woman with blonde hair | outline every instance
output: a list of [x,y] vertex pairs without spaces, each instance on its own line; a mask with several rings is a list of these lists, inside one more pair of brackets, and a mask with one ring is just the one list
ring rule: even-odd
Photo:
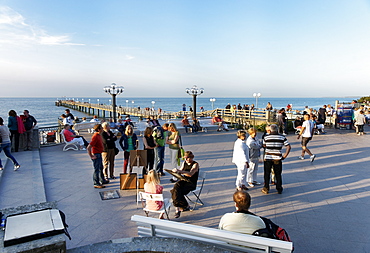
[[[160,185],[160,181],[157,172],[154,170],[150,170],[146,179],[146,183],[144,185],[144,191],[147,193],[158,194],[162,194],[163,190],[163,186]],[[159,201],[147,200],[146,207],[147,208],[154,211],[160,210],[164,204],[163,201]],[[160,214],[159,219],[163,219],[164,217],[164,213]]]
[[[178,152],[180,148],[179,141],[180,139],[180,135],[175,124],[171,122],[168,128],[168,135],[166,139],[166,144],[170,145],[169,146],[170,152],[170,158],[172,169],[177,169],[178,165]],[[173,183],[174,183],[178,180],[174,177],[173,178],[169,180]]]
[[152,127],[146,127],[143,138],[144,150],[148,151],[147,152],[147,167],[146,167],[148,171],[153,170],[154,166],[154,150],[158,145],[155,140],[152,134],[153,134],[153,130]]
[[250,157],[249,167],[247,171],[247,181],[249,186],[253,188],[255,185],[259,185],[262,183],[260,183],[256,180],[257,178],[258,165],[259,161],[260,154],[260,150],[262,147],[262,143],[256,138],[257,134],[257,132],[255,128],[249,128],[248,131],[249,136],[247,139],[246,143],[249,149],[249,159]]
[[236,189],[239,190],[249,190],[246,186],[246,174],[247,170],[249,167],[249,149],[245,142],[246,138],[246,133],[244,130],[240,130],[236,133],[238,138],[235,142],[234,145],[232,163],[234,163],[237,167]]
[[127,169],[129,161],[130,153],[131,150],[136,150],[138,146],[138,139],[136,134],[135,134],[131,125],[127,125],[127,126],[124,133],[121,137],[119,143],[121,147],[124,152],[124,159],[123,172],[126,173],[127,173]]

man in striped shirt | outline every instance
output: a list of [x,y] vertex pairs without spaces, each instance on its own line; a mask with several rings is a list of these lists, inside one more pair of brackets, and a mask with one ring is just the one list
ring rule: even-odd
[[[288,155],[291,149],[291,147],[288,141],[285,136],[278,134],[278,126],[274,124],[270,126],[271,132],[270,134],[265,136],[263,140],[263,147],[265,148],[264,165],[264,186],[262,190],[264,194],[269,194],[269,186],[271,169],[274,169],[275,177],[276,187],[278,194],[281,194],[283,190],[282,183],[282,176],[281,178],[282,170],[282,162]],[[282,150],[283,146],[287,147],[284,156],[281,151]]]

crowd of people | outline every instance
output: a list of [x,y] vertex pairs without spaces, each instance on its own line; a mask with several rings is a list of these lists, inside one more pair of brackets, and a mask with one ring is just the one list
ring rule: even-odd
[[[270,189],[270,181],[271,173],[274,174],[272,183],[276,185],[276,189],[279,194],[282,194],[283,190],[282,183],[282,162],[289,154],[291,147],[288,141],[284,135],[278,133],[278,125],[273,124],[266,127],[266,132],[261,141],[256,138],[256,130],[252,128],[248,130],[249,135],[247,139],[247,132],[243,130],[239,130],[237,133],[237,139],[234,144],[232,162],[237,166],[236,190],[248,190],[247,184],[250,187],[254,187],[261,184],[257,179],[258,164],[260,156],[260,152],[263,147],[264,153],[263,159],[264,163],[264,185],[262,191],[264,194],[268,194]],[[282,155],[282,149],[285,145],[287,151]]]
[[[181,174],[186,180],[181,180],[173,176],[170,180],[174,185],[171,191],[172,200],[175,207],[175,218],[179,218],[182,212],[190,210],[189,204],[184,196],[196,188],[200,169],[199,164],[195,161],[193,152],[187,151],[181,155],[182,142],[180,133],[174,123],[166,123],[161,126],[158,120],[154,117],[147,118],[145,130],[141,139],[134,133],[134,127],[129,115],[124,119],[120,117],[117,124],[112,120],[101,122],[96,116],[90,121],[96,123],[91,141],[87,142],[83,137],[73,132],[72,126],[76,124],[76,120],[68,108],[61,116],[64,126],[64,135],[67,142],[73,141],[80,145],[81,150],[86,150],[93,163],[93,184],[95,188],[104,188],[112,179],[116,179],[115,172],[115,160],[119,151],[116,146],[118,139],[117,133],[121,134],[119,144],[123,152],[123,173],[131,172],[130,151],[139,149],[139,144],[141,140],[143,149],[146,150],[147,163],[142,173],[147,175],[147,180],[143,187],[146,193],[160,194],[164,192],[160,182],[162,177],[166,175],[164,171],[164,159],[166,144],[169,150],[171,172]],[[219,228],[226,230],[243,233],[252,234],[267,227],[262,218],[249,212],[252,197],[245,191],[249,189],[263,184],[262,193],[269,194],[271,184],[275,185],[278,195],[283,193],[282,175],[283,161],[289,155],[291,148],[286,136],[288,132],[286,111],[290,109],[280,108],[277,115],[277,124],[268,125],[262,139],[258,139],[256,129],[251,128],[246,131],[242,130],[237,131],[237,139],[234,144],[232,160],[237,169],[237,175],[235,183],[236,191],[233,196],[236,212],[225,214],[220,221]],[[14,162],[14,170],[19,169],[20,165],[12,155],[10,151],[12,142],[14,151],[18,153],[19,145],[19,135],[24,133],[25,145],[25,150],[30,150],[32,146],[32,130],[38,122],[32,117],[26,109],[21,117],[17,116],[16,111],[10,110],[7,128],[4,124],[4,120],[0,117],[0,135],[2,139],[0,153],[3,149],[5,154]],[[297,138],[301,140],[301,154],[298,158],[303,160],[307,152],[312,163],[315,159],[316,155],[307,147],[315,132],[324,133],[324,124],[328,115],[333,116],[334,112],[330,105],[321,108],[316,112],[307,107],[304,111],[302,119],[298,117],[294,123],[294,127],[297,131]],[[354,120],[357,134],[364,134],[363,125],[369,123],[366,116],[368,111],[364,108],[354,109]],[[186,114],[181,121],[186,133],[200,131],[199,120],[192,118],[192,125]],[[219,114],[212,118],[212,123],[218,125],[217,131],[228,131],[227,125]],[[261,153],[263,153],[263,183],[258,181],[257,174]],[[156,201],[147,203],[147,207],[157,211],[162,208],[164,202]],[[254,104],[243,108],[240,104],[234,108],[230,104],[227,109],[254,108]],[[274,110],[269,102],[265,110]],[[3,169],[0,160],[0,170]],[[159,218],[164,219],[163,214]]]
[[[144,150],[146,150],[146,165],[143,169],[142,174],[147,174],[147,180],[144,186],[145,192],[158,194],[163,192],[163,188],[160,184],[160,178],[166,175],[164,171],[164,164],[165,146],[168,145],[170,156],[170,162],[169,166],[172,172],[183,176],[186,180],[180,180],[174,176],[169,180],[175,184],[171,192],[173,203],[176,209],[175,218],[180,217],[181,212],[191,210],[185,197],[190,191],[196,189],[199,171],[199,165],[194,159],[194,155],[191,151],[187,151],[182,154],[180,152],[182,145],[181,136],[175,123],[165,123],[162,127],[156,118],[151,116],[146,122],[146,126],[141,140]],[[67,141],[72,141],[80,145],[83,150],[82,146],[87,146],[87,152],[91,159],[93,164],[93,182],[94,188],[105,188],[105,185],[110,183],[110,179],[115,179],[114,169],[116,156],[119,151],[116,146],[117,134],[120,132],[121,136],[118,142],[123,152],[123,173],[132,172],[132,166],[130,163],[130,152],[139,149],[139,138],[134,132],[133,123],[128,115],[124,120],[120,117],[117,124],[111,121],[102,123],[95,115],[90,122],[96,123],[93,129],[94,133],[89,144],[82,136],[76,135],[70,127],[77,121],[68,108],[61,117],[65,126],[64,134]],[[183,127],[187,126],[186,133],[189,127],[193,133],[197,131],[197,119],[192,119],[195,124],[190,125],[186,115],[182,121]],[[152,203],[148,203],[147,208],[151,208],[157,210],[161,209],[163,204],[159,200]],[[117,129],[114,134],[111,129]],[[83,117],[82,123],[87,121]],[[179,161],[184,158],[183,164]],[[165,218],[161,214],[159,218]]]
[[[14,170],[17,171],[20,167],[20,165],[16,159],[10,152],[18,152],[21,145],[24,149],[24,151],[31,151],[33,146],[33,130],[37,124],[37,120],[31,115],[30,115],[28,110],[24,110],[22,115],[18,116],[15,110],[10,110],[8,114],[8,123],[6,126],[4,123],[4,119],[0,117],[0,152],[4,151],[4,154],[13,162],[14,166]],[[0,170],[4,169],[0,159]],[[24,143],[20,143],[21,135]]]

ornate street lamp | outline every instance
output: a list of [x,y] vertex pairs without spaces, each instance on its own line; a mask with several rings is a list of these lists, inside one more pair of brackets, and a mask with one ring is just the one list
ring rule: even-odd
[[113,83],[109,86],[105,86],[103,89],[106,93],[111,95],[112,97],[113,116],[113,119],[116,124],[116,96],[124,92],[124,87],[120,86],[118,86],[114,83]]
[[129,100],[126,100],[126,108],[128,108],[128,104]]
[[255,97],[256,101],[256,105],[255,107],[257,110],[258,106],[258,98],[261,97],[261,93],[253,93],[253,97]]
[[214,98],[210,98],[210,102],[212,103],[212,110],[214,110],[214,102],[217,100]]
[[196,118],[196,98],[197,96],[202,94],[204,91],[204,89],[202,88],[199,89],[195,84],[192,88],[186,88],[186,92],[190,95],[193,96],[193,118]]

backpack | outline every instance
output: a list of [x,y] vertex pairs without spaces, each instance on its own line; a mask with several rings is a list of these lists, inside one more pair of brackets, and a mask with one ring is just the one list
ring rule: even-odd
[[157,126],[152,130],[154,130],[156,134],[155,138],[158,139],[159,139],[163,140],[164,138],[164,133],[162,127],[158,126]]
[[260,217],[264,222],[266,226],[266,228],[257,230],[252,234],[254,235],[266,237],[273,239],[281,240],[285,241],[292,242],[286,230],[280,227],[271,221],[271,220],[264,217]]

